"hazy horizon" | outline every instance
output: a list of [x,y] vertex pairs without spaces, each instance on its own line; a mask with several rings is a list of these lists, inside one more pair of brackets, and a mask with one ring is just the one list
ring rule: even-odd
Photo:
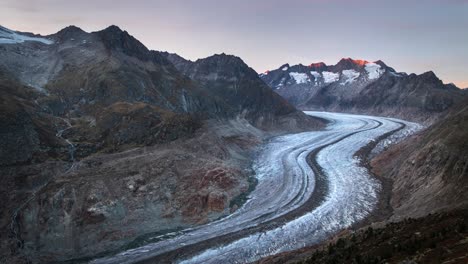
[[381,60],[398,71],[420,74],[427,71],[433,71],[446,83],[452,82],[461,88],[468,88],[468,30],[468,0],[448,0],[408,1],[330,0],[294,0],[286,2],[275,0],[268,0],[226,2],[207,0],[189,2],[178,0],[169,1],[161,0],[155,1],[143,0],[130,2],[121,0],[66,2],[55,0],[26,0],[19,2],[12,0],[0,0],[2,4],[0,24],[11,29],[45,35],[52,34],[69,25],[75,25],[88,32],[100,30],[114,24],[127,31],[150,49],[176,53],[187,59],[194,60],[222,52],[239,56],[258,73],[277,68],[283,64],[308,64],[322,61],[329,65],[335,64],[342,58],[362,59],[372,61]]

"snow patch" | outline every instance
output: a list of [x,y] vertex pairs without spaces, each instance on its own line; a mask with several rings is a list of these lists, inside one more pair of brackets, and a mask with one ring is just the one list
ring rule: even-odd
[[297,84],[302,84],[310,82],[310,80],[306,73],[290,72],[289,74],[291,78],[293,78]]
[[327,72],[329,71],[323,71],[322,73],[324,80],[325,83],[332,83],[338,81],[340,76],[339,73]]
[[345,78],[344,82],[340,83],[343,85],[350,84],[354,82],[360,75],[360,73],[352,69],[350,70],[343,70],[342,73]]
[[381,66],[375,63],[368,63],[365,65],[365,69],[368,73],[368,75],[369,79],[373,80],[374,79],[378,79],[385,71],[385,70],[381,68]]
[[16,33],[16,32],[0,26],[0,44],[13,44],[22,43],[26,41],[31,41],[40,42],[44,44],[49,45],[54,43],[53,41],[48,39],[36,37],[32,37]]
[[282,71],[286,71],[290,68],[287,66],[286,66],[282,68]]

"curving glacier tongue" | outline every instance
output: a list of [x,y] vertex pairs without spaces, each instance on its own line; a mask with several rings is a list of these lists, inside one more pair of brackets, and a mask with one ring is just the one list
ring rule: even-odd
[[210,249],[181,263],[231,263],[255,261],[262,257],[314,244],[323,240],[328,236],[361,220],[374,208],[378,200],[377,195],[381,185],[370,176],[366,169],[359,166],[359,160],[354,155],[358,150],[368,144],[370,140],[375,139],[390,131],[398,129],[402,124],[383,118],[331,114],[309,112],[308,114],[332,120],[339,120],[346,117],[357,118],[371,122],[377,122],[381,124],[373,129],[361,131],[323,149],[317,156],[317,162],[322,168],[328,180],[329,186],[329,193],[323,203],[314,210],[278,228],[261,233],[254,234],[219,248]]
[[[373,179],[365,168],[361,167],[355,153],[370,142],[410,124],[400,120],[367,116],[318,112],[305,112],[330,121],[326,130],[300,133],[276,137],[263,146],[254,162],[254,167],[258,183],[243,206],[231,215],[214,222],[164,237],[159,241],[112,256],[94,260],[92,263],[131,263],[143,260],[163,260],[172,252],[185,252],[187,247],[201,245],[202,249],[190,257],[177,253],[172,255],[184,259],[174,260],[184,263],[243,263],[256,260],[269,255],[314,244],[366,217],[374,208],[378,200],[379,182]],[[313,151],[314,162],[320,169],[313,170],[308,163],[308,157]],[[317,196],[319,183],[327,186],[326,191]],[[312,200],[313,206],[309,206]]]

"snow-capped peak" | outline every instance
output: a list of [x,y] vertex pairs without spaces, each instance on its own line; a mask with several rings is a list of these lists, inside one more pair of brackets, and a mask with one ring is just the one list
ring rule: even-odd
[[53,41],[45,38],[36,37],[32,37],[18,33],[4,27],[0,26],[0,44],[11,44],[22,43],[26,41],[30,41],[39,42],[48,45],[55,43]]

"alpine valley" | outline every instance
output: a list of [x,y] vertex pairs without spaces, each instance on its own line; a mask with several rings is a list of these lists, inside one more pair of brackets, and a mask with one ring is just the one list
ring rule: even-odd
[[75,26],[69,26],[52,35],[43,36],[0,27],[0,210],[0,263],[220,263],[251,262],[370,263],[427,262],[437,254],[437,263],[462,263],[467,260],[468,174],[468,94],[452,84],[445,84],[431,71],[419,75],[398,72],[381,61],[343,59],[333,66],[318,62],[307,66],[286,64],[277,69],[258,74],[238,57],[222,53],[194,61],[187,60],[176,54],[151,50],[127,32],[114,25],[90,34]]

